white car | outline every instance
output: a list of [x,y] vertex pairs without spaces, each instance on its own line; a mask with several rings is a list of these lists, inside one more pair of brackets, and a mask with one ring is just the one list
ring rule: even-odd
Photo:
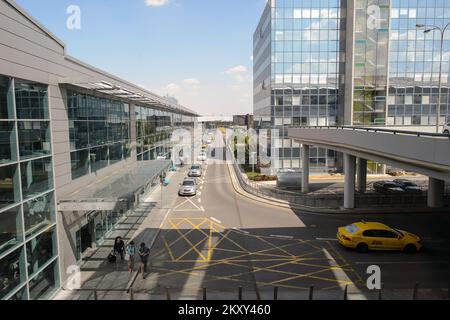
[[197,158],[198,161],[205,161],[207,160],[207,156],[206,152],[200,152]]
[[443,133],[446,134],[450,134],[450,122],[446,124],[445,123]]

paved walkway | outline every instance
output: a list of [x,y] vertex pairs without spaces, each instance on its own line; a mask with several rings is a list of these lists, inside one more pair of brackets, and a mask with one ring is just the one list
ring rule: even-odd
[[132,274],[128,272],[127,262],[118,260],[114,265],[107,262],[107,256],[111,252],[115,238],[120,235],[126,243],[132,240],[138,245],[143,241],[151,248],[170,209],[177,198],[177,191],[180,183],[185,176],[187,167],[178,169],[178,171],[169,173],[170,184],[161,191],[161,187],[156,187],[146,196],[141,204],[126,218],[119,224],[116,228],[81,266],[81,291],[77,291],[61,290],[54,299],[59,300],[94,299],[94,289],[98,290],[98,299],[105,299],[120,300],[129,297],[127,291],[137,275],[138,263],[136,261],[135,270]]

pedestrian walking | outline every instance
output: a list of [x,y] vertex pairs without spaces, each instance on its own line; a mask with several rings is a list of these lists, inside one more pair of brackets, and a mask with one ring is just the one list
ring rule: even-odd
[[128,269],[131,274],[132,271],[133,273],[135,260],[136,250],[137,252],[136,247],[134,241],[132,241],[127,245],[126,250],[126,259],[128,262]]
[[120,255],[122,261],[124,260],[125,244],[121,237],[120,236],[115,238],[114,246],[113,250],[115,255]]
[[143,278],[144,279],[146,278],[147,268],[148,261],[150,253],[150,249],[147,247],[145,243],[141,243],[139,251],[139,254],[141,261],[140,267]]

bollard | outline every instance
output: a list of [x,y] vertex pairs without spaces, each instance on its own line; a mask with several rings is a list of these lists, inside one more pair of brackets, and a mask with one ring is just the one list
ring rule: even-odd
[[417,282],[414,287],[413,294],[413,300],[417,300],[418,298],[418,291],[419,285]]
[[203,300],[206,301],[207,299],[207,291],[206,287],[203,287]]
[[169,287],[166,287],[166,294],[167,300],[171,300],[170,292]]
[[238,300],[242,300],[242,289],[244,289],[240,286],[238,290]]
[[94,292],[94,300],[98,300],[97,290],[94,290],[93,294]]
[[130,295],[130,300],[134,300],[134,295],[133,288],[131,288],[129,289]]
[[313,300],[314,285],[313,287],[312,285],[309,289],[309,300]]
[[344,300],[348,300],[348,285],[345,286],[344,295]]
[[278,287],[274,287],[274,300],[278,300]]

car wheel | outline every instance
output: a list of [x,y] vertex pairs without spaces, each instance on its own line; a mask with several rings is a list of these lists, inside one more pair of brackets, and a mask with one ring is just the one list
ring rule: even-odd
[[444,133],[445,134],[450,134],[449,130],[445,130]]
[[407,253],[414,254],[412,253],[417,253],[417,249],[415,245],[413,244],[409,244],[405,246],[404,251]]
[[370,250],[369,249],[368,245],[364,243],[359,243],[361,244],[358,244],[356,248],[358,252],[362,253],[366,253]]

